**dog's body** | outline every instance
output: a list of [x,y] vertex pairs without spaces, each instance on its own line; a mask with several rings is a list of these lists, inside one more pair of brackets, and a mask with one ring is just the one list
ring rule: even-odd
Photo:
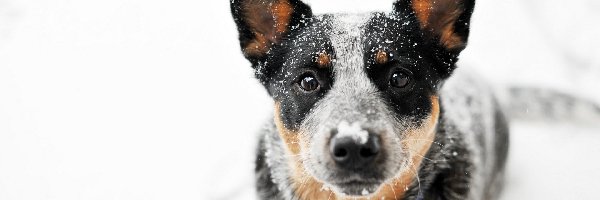
[[308,6],[297,0],[232,0],[232,11],[237,24],[243,51],[256,70],[258,78],[276,102],[273,121],[269,122],[260,141],[256,167],[258,194],[263,199],[350,199],[495,199],[501,187],[503,171],[508,145],[508,130],[506,121],[490,91],[476,77],[463,73],[453,73],[459,52],[465,47],[469,29],[469,20],[475,2],[458,0],[410,0],[396,2],[393,13],[374,13],[363,15],[329,15],[313,16]]

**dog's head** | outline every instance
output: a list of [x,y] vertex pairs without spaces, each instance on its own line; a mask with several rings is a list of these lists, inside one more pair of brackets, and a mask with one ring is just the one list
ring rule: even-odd
[[291,169],[295,170],[294,181],[301,182],[310,178],[333,189],[336,193],[356,196],[373,194],[384,184],[392,182],[406,185],[412,181],[420,163],[433,141],[440,110],[437,92],[440,86],[455,68],[458,54],[465,47],[469,31],[469,21],[475,0],[400,0],[395,3],[393,13],[372,13],[360,15],[330,14],[316,16],[312,14],[310,7],[298,0],[232,0],[231,7],[238,28],[242,50],[246,58],[251,62],[257,77],[266,88],[275,101],[275,120],[280,136],[287,146]]

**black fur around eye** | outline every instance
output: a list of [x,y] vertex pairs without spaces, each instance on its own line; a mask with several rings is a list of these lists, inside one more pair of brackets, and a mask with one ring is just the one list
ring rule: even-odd
[[319,82],[318,81],[314,76],[310,75],[306,75],[302,78],[301,79],[299,83],[298,83],[301,89],[308,92],[316,90],[319,86]]
[[390,78],[390,85],[397,88],[403,88],[407,87],[410,83],[410,77],[408,73],[400,71],[393,72]]

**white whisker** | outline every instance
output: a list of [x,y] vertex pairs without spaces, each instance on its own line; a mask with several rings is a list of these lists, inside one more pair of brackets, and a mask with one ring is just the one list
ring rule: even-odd
[[418,171],[413,167],[416,167],[412,161],[411,161],[409,165],[410,165],[410,169],[412,169],[417,180],[418,185],[419,193],[421,193],[421,186],[420,179],[418,173]]

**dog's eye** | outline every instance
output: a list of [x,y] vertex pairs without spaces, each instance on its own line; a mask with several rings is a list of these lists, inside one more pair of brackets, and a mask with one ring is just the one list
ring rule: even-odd
[[401,71],[397,71],[393,73],[390,78],[390,84],[391,86],[399,88],[403,88],[410,84],[410,78],[407,73],[405,73]]
[[299,85],[303,90],[308,91],[312,91],[318,89],[319,85],[319,83],[315,77],[311,75],[306,75],[300,80]]

